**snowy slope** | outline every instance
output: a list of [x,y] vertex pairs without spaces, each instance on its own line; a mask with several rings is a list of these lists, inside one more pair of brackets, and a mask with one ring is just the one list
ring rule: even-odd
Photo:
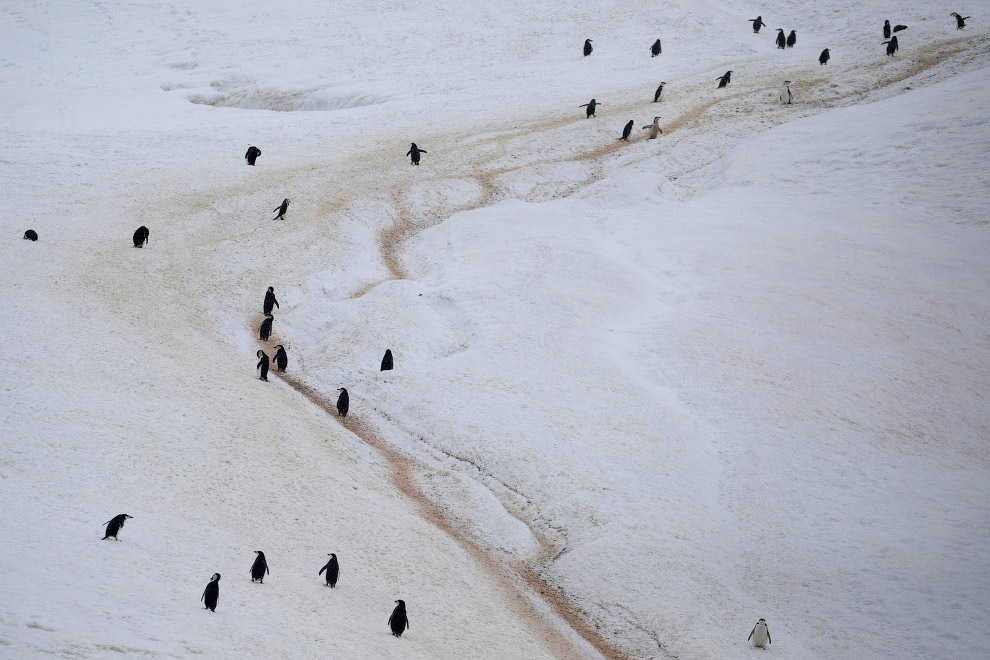
[[[0,109],[5,122],[0,298],[8,312],[7,373],[0,397],[3,432],[0,655],[298,657],[738,657],[754,620],[768,618],[776,652],[792,657],[984,657],[989,653],[987,465],[987,177],[987,35],[979,19],[959,34],[941,2],[818,5],[670,2],[648,20],[622,3],[554,4],[501,0],[486,5],[232,2],[17,4],[3,8]],[[280,296],[273,339],[289,348],[289,377],[264,385],[251,377],[262,293],[271,284]],[[897,58],[884,58],[878,32],[884,17],[910,25]],[[386,634],[393,599],[407,599],[412,629],[399,641]],[[219,610],[204,613],[195,600],[213,571],[223,573]],[[341,556],[341,585],[332,593],[315,574],[329,551]],[[117,543],[99,541],[100,523],[123,510],[133,515]],[[344,425],[324,410],[342,385],[352,391],[351,415]],[[262,586],[246,575],[255,549],[265,550],[273,572]],[[799,47],[780,52],[772,46],[775,26],[798,30]],[[781,80],[792,79],[797,105],[784,109],[774,102]],[[429,151],[419,169],[400,159],[413,139]],[[141,223],[152,228],[148,248],[131,249],[129,235]],[[666,134],[651,144],[640,129],[656,113]],[[271,224],[269,212],[284,196],[293,200],[285,223]],[[577,106],[594,96],[606,103],[592,121]],[[633,145],[614,140],[629,117],[637,122]],[[249,142],[264,150],[255,169],[240,160]],[[396,371],[376,371],[386,347],[396,354]],[[755,36],[745,22],[759,12],[770,26]],[[731,87],[716,93],[714,77],[734,68]],[[648,103],[659,80],[669,82],[664,103]],[[18,239],[29,225],[43,237],[37,244]],[[647,47],[659,36],[665,54],[651,60]],[[587,37],[596,39],[592,58],[579,56]],[[833,49],[829,67],[816,63],[822,47]]]

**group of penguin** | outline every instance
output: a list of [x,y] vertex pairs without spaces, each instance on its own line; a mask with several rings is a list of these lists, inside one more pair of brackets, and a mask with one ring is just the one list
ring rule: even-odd
[[[396,599],[397,604],[388,620],[388,624],[394,636],[399,637],[409,626],[405,608],[405,601]],[[211,577],[200,599],[211,612],[215,612],[219,599],[219,582],[222,574],[214,573]],[[270,573],[264,551],[255,551],[256,557],[250,569],[252,582],[257,582],[263,584],[264,576]],[[330,588],[335,588],[339,575],[339,564],[335,553],[329,553],[330,560],[318,571],[318,576],[325,574],[326,583]],[[106,527],[105,535],[102,540],[112,538],[119,541],[118,535],[126,520],[134,517],[127,514],[119,514],[103,525]]]

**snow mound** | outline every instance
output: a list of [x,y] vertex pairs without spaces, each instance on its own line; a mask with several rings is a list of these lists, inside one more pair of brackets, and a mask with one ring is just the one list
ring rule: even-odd
[[385,102],[387,99],[378,95],[355,91],[343,92],[320,88],[290,90],[274,88],[259,88],[253,85],[244,85],[221,83],[211,83],[209,90],[192,93],[187,97],[191,103],[219,107],[228,107],[249,110],[267,110],[281,112],[332,111],[373,105]]

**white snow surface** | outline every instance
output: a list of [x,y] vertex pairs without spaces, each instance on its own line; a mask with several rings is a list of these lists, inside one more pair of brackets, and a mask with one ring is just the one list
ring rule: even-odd
[[[939,3],[674,1],[641,9],[619,2],[262,2],[258,1],[53,3],[24,1],[0,6],[0,171],[5,368],[0,386],[0,657],[583,658],[741,658],[757,652],[745,640],[756,619],[766,617],[773,641],[766,653],[789,658],[990,658],[990,174],[990,34],[986,2],[964,10]],[[286,345],[290,371],[266,384],[253,377],[254,352]],[[279,299],[271,342],[256,340],[263,294],[272,285]],[[893,59],[880,46],[883,18],[909,26]],[[396,599],[406,600],[411,628],[396,640],[384,625]],[[210,614],[196,601],[214,571],[221,573],[219,608]],[[316,573],[331,551],[341,559],[341,582],[331,591]],[[266,552],[272,573],[258,586],[247,575],[256,549]],[[129,512],[118,542],[101,540],[101,522]],[[798,31],[798,46],[780,52],[772,44],[776,26]],[[341,386],[352,396],[347,421],[328,413]],[[412,140],[428,151],[417,169],[402,158]],[[146,248],[131,248],[131,233],[142,223],[152,231]],[[792,80],[793,107],[776,102],[782,80]],[[576,107],[594,97],[604,103],[593,120]],[[249,143],[263,149],[254,169],[241,159]],[[290,198],[287,219],[273,224],[269,210]],[[631,144],[616,141],[627,119],[636,120]],[[395,353],[394,371],[377,370],[386,347]],[[769,26],[755,36],[746,21],[759,13]],[[717,92],[714,79],[729,68],[734,82]],[[665,135],[643,140],[655,114]],[[663,103],[649,103],[660,80],[668,82]],[[974,17],[957,32],[951,9]]]

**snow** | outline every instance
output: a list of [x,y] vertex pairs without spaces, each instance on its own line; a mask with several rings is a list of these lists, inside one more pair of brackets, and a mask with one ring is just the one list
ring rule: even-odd
[[[982,658],[990,655],[990,410],[985,401],[990,370],[990,219],[988,35],[978,12],[962,32],[941,4],[744,2],[670,2],[649,21],[622,3],[346,3],[183,2],[8,5],[0,26],[0,105],[7,137],[0,156],[6,344],[0,412],[5,448],[0,459],[0,656],[538,658],[737,658],[756,652],[744,641],[757,618],[766,617],[776,653],[791,658]],[[254,352],[278,343],[288,348],[289,372],[266,385],[253,378]],[[280,298],[271,343],[255,339],[267,286]],[[882,55],[882,19],[909,25],[896,58]],[[407,602],[411,629],[395,640],[385,625],[397,597]],[[196,601],[214,571],[222,574],[219,607],[210,614]],[[331,592],[317,572],[330,551],[340,557],[341,580]],[[247,575],[256,549],[266,552],[272,573],[260,586]],[[101,522],[129,512],[119,542],[101,541]],[[775,27],[799,32],[795,49],[774,48]],[[339,386],[352,395],[348,419],[331,414]],[[417,169],[401,158],[412,140],[428,151]],[[152,229],[148,246],[136,251],[129,236],[141,223]],[[651,142],[640,129],[656,115],[665,134]],[[577,107],[594,96],[604,103],[594,120]],[[269,209],[289,197],[287,220],[273,223]],[[241,160],[248,143],[263,149],[254,169]],[[782,108],[776,98],[785,77],[796,103]],[[632,144],[615,140],[630,117],[636,121]],[[386,347],[395,353],[394,371],[377,371]],[[746,21],[759,13],[769,26],[755,36]],[[717,92],[714,79],[731,67],[734,82]],[[663,103],[649,103],[658,81],[667,80]],[[664,54],[650,59],[648,47],[659,36]],[[27,227],[39,231],[37,244],[19,239]]]

